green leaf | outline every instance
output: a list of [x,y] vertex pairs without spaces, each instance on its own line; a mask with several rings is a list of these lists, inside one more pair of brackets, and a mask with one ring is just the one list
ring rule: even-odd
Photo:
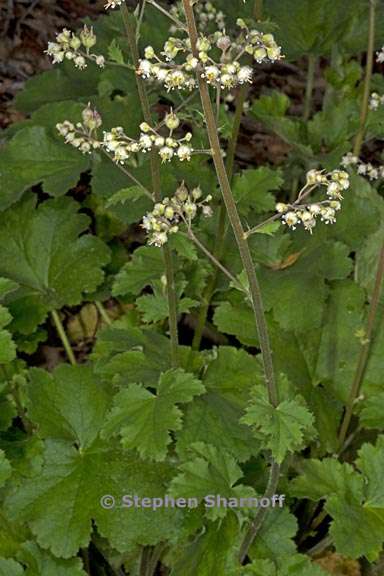
[[81,558],[76,558],[65,560],[55,558],[50,554],[40,548],[33,541],[26,541],[22,546],[16,557],[27,567],[25,572],[25,576],[86,576],[86,572],[82,568],[83,564]]
[[324,324],[322,328],[320,344],[316,352],[317,360],[315,360],[317,382],[326,382],[331,389],[335,397],[345,402],[348,396],[356,365],[356,360],[361,344],[357,336],[358,331],[364,327],[364,307],[365,296],[363,291],[354,283],[350,281],[343,281],[335,285],[331,293],[325,313]]
[[213,320],[219,331],[236,336],[240,342],[248,346],[258,346],[258,339],[256,331],[255,321],[253,313],[250,307],[245,304],[238,305],[236,307],[229,302],[223,302],[216,307]]
[[10,362],[15,359],[16,355],[16,346],[13,340],[11,335],[8,330],[2,329],[11,322],[12,318],[6,308],[0,305],[0,364],[5,364]]
[[116,39],[114,39],[111,43],[108,48],[108,55],[111,60],[115,62],[120,64],[124,64],[124,58],[123,53]]
[[30,374],[30,383],[28,387],[29,400],[28,405],[28,416],[38,427],[39,434],[43,437],[71,440],[82,448],[88,447],[95,439],[104,421],[107,408],[108,398],[101,385],[96,384],[92,368],[85,366],[77,366],[61,365],[51,374],[41,369],[31,369]]
[[355,7],[353,0],[349,11],[345,11],[345,6],[343,2],[328,0],[302,0],[298,3],[294,0],[288,0],[282,3],[278,0],[270,0],[266,8],[268,16],[277,24],[279,28],[276,33],[277,41],[282,44],[284,52],[291,58],[297,58],[306,54],[311,54],[319,56],[329,54],[334,44],[345,35],[352,20]]
[[256,437],[264,441],[266,446],[271,450],[272,454],[278,463],[282,462],[287,454],[302,449],[305,444],[305,434],[313,432],[313,416],[303,404],[298,397],[294,400],[288,400],[281,402],[275,409],[265,397],[255,397],[249,406],[246,410],[246,414],[241,418],[241,422],[253,427]]
[[311,561],[308,557],[300,554],[295,554],[284,560],[284,565],[278,568],[273,560],[257,560],[251,564],[241,568],[238,574],[242,576],[326,576],[330,573],[323,570],[316,564]]
[[241,175],[235,178],[233,188],[233,193],[239,207],[240,212],[247,215],[251,209],[254,213],[260,213],[267,212],[274,209],[275,205],[275,198],[270,191],[279,189],[283,182],[280,171],[273,170],[268,167],[259,167],[261,168],[243,171]]
[[133,254],[132,260],[125,265],[117,275],[113,287],[113,294],[116,296],[128,294],[139,294],[143,288],[151,284],[152,281],[159,278],[164,272],[164,264],[161,249],[154,247],[149,247],[145,246],[137,249]]
[[225,346],[218,349],[217,356],[208,366],[203,381],[207,393],[196,399],[186,407],[183,428],[177,434],[177,450],[182,457],[186,457],[190,445],[194,442],[206,442],[231,454],[241,462],[247,460],[251,454],[257,453],[259,447],[253,438],[251,432],[247,426],[239,424],[239,419],[248,399],[252,386],[263,381],[261,366],[256,359],[242,350]]
[[[27,522],[39,545],[43,548],[49,548],[56,557],[69,558],[76,554],[79,548],[89,545],[93,519],[96,523],[99,533],[110,541],[111,546],[122,552],[139,544],[153,545],[171,536],[172,531],[177,530],[177,515],[174,510],[160,509],[156,510],[156,523],[152,522],[154,511],[149,508],[125,507],[123,499],[124,494],[141,497],[164,497],[166,484],[170,481],[169,467],[140,462],[129,453],[123,451],[111,441],[101,442],[97,440],[85,450],[79,451],[69,441],[48,439],[45,443],[44,465],[38,475],[26,480],[6,498],[6,511],[12,520]],[[101,501],[102,495],[112,495],[115,499],[114,510],[102,508]]]
[[[168,465],[157,465],[141,462],[129,452],[124,452],[118,444],[109,438],[102,442],[99,438],[107,407],[107,399],[97,380],[91,377],[91,368],[84,366],[79,367],[61,366],[50,376],[35,370],[28,388],[28,414],[38,426],[41,434],[45,439],[44,444],[43,467],[39,468],[19,485],[14,485],[6,500],[6,508],[9,518],[14,521],[27,523],[41,548],[48,548],[58,557],[69,558],[76,554],[79,548],[88,545],[92,527],[92,520],[96,522],[100,534],[109,540],[111,545],[122,552],[139,544],[154,545],[177,527],[177,513],[173,510],[162,509],[156,511],[156,526],[153,525],[153,509],[124,506],[123,495],[135,495],[148,497],[163,496],[170,478],[170,469]],[[107,509],[100,504],[101,496],[109,494],[115,498],[115,510]]]
[[106,421],[103,433],[104,437],[117,433],[121,434],[123,447],[137,449],[141,457],[160,461],[165,459],[168,445],[171,441],[170,432],[178,430],[182,427],[182,413],[176,404],[191,402],[193,397],[204,392],[204,386],[192,375],[179,369],[169,371],[161,375],[157,388],[157,395],[153,394],[138,384],[131,384],[114,398],[114,406]]
[[361,425],[368,429],[383,429],[384,424],[383,420],[384,406],[384,392],[380,392],[380,393],[372,396],[364,400],[360,415],[360,419]]
[[143,190],[138,186],[134,186],[129,188],[124,188],[113,194],[108,200],[106,204],[107,207],[114,206],[118,204],[123,204],[129,201],[134,202],[141,198],[145,195]]
[[[170,494],[176,497],[205,499],[208,495],[230,498],[250,497],[255,495],[252,489],[241,484],[237,484],[238,480],[243,476],[243,472],[231,455],[213,446],[199,442],[191,444],[188,460],[179,465],[179,473],[172,481],[170,485]],[[211,506],[209,501],[206,505],[206,516],[212,520],[225,517],[229,509],[224,506]]]
[[3,210],[7,208],[21,197],[27,188],[42,182],[44,191],[53,196],[63,195],[72,187],[76,185],[82,172],[86,171],[89,167],[89,158],[73,148],[48,136],[46,130],[41,127],[26,127],[15,135],[2,152],[0,162],[0,209]]
[[14,326],[22,332],[27,333],[33,331],[37,324],[43,320],[48,311],[60,308],[65,305],[76,305],[81,302],[84,294],[93,292],[102,281],[104,276],[101,267],[109,261],[109,251],[101,240],[89,234],[82,234],[89,226],[89,218],[84,214],[78,214],[78,204],[69,198],[49,200],[36,207],[36,197],[28,196],[16,206],[0,215],[0,274],[21,286],[16,292],[12,292],[7,299],[9,308],[14,319]]
[[24,576],[24,571],[22,565],[12,559],[0,558],[0,576]]
[[269,559],[282,568],[288,558],[295,554],[296,548],[293,538],[295,537],[298,527],[296,518],[286,509],[282,508],[277,508],[269,510],[264,522],[257,538],[253,543],[250,550],[249,558],[260,559]]
[[171,576],[213,576],[227,576],[231,573],[228,568],[228,565],[233,566],[236,562],[236,556],[237,522],[234,514],[229,514],[224,520],[215,523],[209,522],[204,532],[182,548],[177,553],[174,565],[172,569]]
[[[316,500],[326,498],[325,510],[332,518],[330,532],[338,552],[354,559],[364,555],[371,561],[377,559],[382,549],[384,529],[384,491],[382,483],[382,477],[384,473],[384,437],[380,436],[377,441],[376,445],[364,444],[358,453],[359,457],[356,462],[357,467],[360,471],[354,470],[351,465],[329,458],[321,461],[311,460],[302,463],[301,475],[293,481],[291,493],[297,496],[306,497]],[[348,523],[344,522],[347,516]]]
[[6,458],[4,453],[1,449],[0,452],[0,487],[2,487],[10,476],[11,476],[12,471],[11,466],[9,462]]

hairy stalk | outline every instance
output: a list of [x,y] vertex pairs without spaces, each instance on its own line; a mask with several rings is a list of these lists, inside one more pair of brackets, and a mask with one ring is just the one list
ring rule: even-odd
[[[352,417],[355,403],[360,391],[372,343],[374,326],[382,289],[384,274],[384,245],[383,243],[379,256],[374,288],[369,308],[367,324],[364,341],[361,347],[356,369],[339,434],[339,450],[343,448]],[[374,53],[375,23],[375,14],[376,0],[370,0],[367,55],[367,61],[360,115],[360,127],[355,139],[353,152],[356,157],[360,155],[365,133],[372,73]]]
[[68,338],[66,334],[65,330],[58,313],[55,309],[51,312],[51,316],[66,353],[69,360],[72,365],[76,365],[77,363],[76,359]]
[[[201,100],[207,127],[208,134],[213,154],[213,160],[228,216],[236,241],[249,284],[250,293],[260,345],[269,400],[272,406],[276,407],[279,401],[273,366],[272,355],[261,293],[252,258],[248,244],[232,193],[230,184],[222,156],[214,113],[207,84],[198,73],[198,81]],[[198,58],[197,42],[198,34],[192,6],[190,0],[183,0],[183,4],[193,55]],[[257,535],[264,519],[257,516],[251,526],[241,547],[241,554],[245,557],[251,544]],[[273,461],[271,467],[268,485],[266,491],[267,495],[272,488],[276,490],[280,468],[278,464]]]
[[105,309],[103,305],[100,301],[95,301],[95,305],[99,313],[101,318],[104,320],[107,325],[111,325],[112,323],[112,321]]
[[255,0],[254,9],[254,16],[257,21],[260,20],[262,20],[263,8],[263,0]]
[[191,229],[189,229],[187,235],[196,245],[211,261],[223,274],[227,276],[232,283],[237,286],[238,289],[242,291],[247,293],[246,289],[241,284],[233,274],[223,265],[221,263],[199,240],[195,235]]
[[[259,508],[259,509],[252,523],[245,536],[240,548],[239,557],[240,563],[243,563],[246,558],[250,547],[257,535],[261,527],[268,512],[268,508]],[[276,492],[278,484],[280,472],[280,465],[273,461],[271,467],[268,484],[263,497],[271,498]]]
[[310,116],[311,111],[313,90],[315,76],[316,66],[317,61],[316,56],[310,54],[308,57],[308,61],[307,78],[305,96],[304,102],[303,117],[304,120],[308,120]]
[[[237,100],[231,137],[228,146],[226,162],[226,168],[229,181],[231,182],[234,169],[234,162],[236,149],[240,128],[242,115],[245,101],[249,90],[248,86],[244,85],[240,88]],[[197,325],[195,330],[192,345],[193,350],[199,349],[211,302],[213,296],[215,291],[218,279],[219,271],[215,269],[215,273],[210,278],[204,291],[200,307]],[[222,203],[220,204],[218,221],[213,252],[214,257],[218,260],[222,259],[222,255],[226,234],[226,206]]]
[[365,77],[364,82],[363,95],[360,112],[360,124],[358,132],[355,139],[353,154],[359,156],[363,142],[366,128],[366,122],[368,113],[370,89],[373,68],[374,54],[375,26],[375,16],[376,0],[369,0],[369,22],[368,35],[367,58]]
[[[114,162],[115,166],[117,166],[120,170],[122,172],[130,179],[139,187],[141,188],[143,192],[147,197],[153,201],[154,198],[151,192],[135,177],[122,165],[116,162]],[[111,154],[104,150],[103,152],[113,163],[113,158]]]
[[361,347],[356,370],[350,392],[339,434],[339,449],[343,448],[353,413],[356,400],[359,395],[373,339],[373,333],[383,285],[384,275],[384,243],[381,248],[376,275],[374,288],[369,308],[366,331],[365,329],[364,342]]
[[[171,249],[166,245],[162,247],[167,284],[166,288],[167,292],[169,315],[169,327],[171,351],[171,358],[172,366],[176,367],[178,364],[178,338],[177,315],[177,299]],[[125,4],[123,4],[121,9],[132,60],[136,70],[139,64],[139,54],[136,39],[136,27],[133,18]],[[160,160],[155,150],[152,150],[150,155],[153,195],[156,202],[161,202]],[[144,119],[149,125],[153,125],[152,117],[148,95],[144,84],[141,78],[136,73],[136,81]]]

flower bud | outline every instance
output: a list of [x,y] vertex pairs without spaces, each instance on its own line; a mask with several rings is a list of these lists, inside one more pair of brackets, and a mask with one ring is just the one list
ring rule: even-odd
[[172,131],[178,128],[180,124],[180,121],[177,115],[173,112],[169,113],[165,116],[165,124],[168,129]]

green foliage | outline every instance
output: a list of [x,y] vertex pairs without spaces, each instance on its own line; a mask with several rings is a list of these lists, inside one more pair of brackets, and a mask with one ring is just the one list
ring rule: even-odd
[[109,250],[100,239],[90,234],[84,234],[79,237],[89,226],[89,217],[78,212],[79,205],[69,198],[64,198],[47,201],[36,207],[36,196],[29,195],[16,206],[1,214],[0,219],[1,230],[0,235],[0,275],[16,284],[18,289],[11,292],[8,298],[10,311],[14,319],[14,327],[24,333],[30,333],[43,321],[48,311],[60,308],[64,305],[75,305],[81,302],[83,295],[93,292],[103,280],[102,266],[109,262]]
[[127,448],[136,448],[143,459],[148,458],[160,461],[166,459],[167,447],[171,441],[170,431],[180,430],[182,426],[182,413],[176,404],[183,404],[192,401],[193,397],[204,392],[204,388],[199,381],[190,374],[185,373],[181,370],[171,370],[161,375],[157,387],[157,394],[153,394],[138,384],[131,384],[115,396],[113,408],[106,421],[103,434],[105,438],[116,432],[121,432],[123,446]]
[[300,450],[304,445],[304,434],[312,430],[313,422],[313,417],[306,407],[298,399],[282,401],[276,408],[272,407],[266,398],[262,397],[258,398],[256,396],[246,410],[246,415],[240,420],[244,423],[253,427],[257,438],[262,441],[263,445],[269,448],[273,456],[278,463],[281,463],[289,452],[294,452]]

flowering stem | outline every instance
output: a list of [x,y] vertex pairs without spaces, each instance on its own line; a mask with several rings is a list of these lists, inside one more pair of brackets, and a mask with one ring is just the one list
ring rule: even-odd
[[[239,560],[242,565],[245,560],[250,547],[261,528],[268,511],[268,508],[259,508],[259,509],[251,525],[242,542],[239,554]],[[267,487],[263,497],[270,498],[276,493],[280,472],[280,465],[273,461],[272,461],[270,473]]]
[[[229,180],[231,183],[234,167],[235,152],[239,134],[244,105],[249,89],[244,83],[240,88],[237,100],[231,137],[228,146],[226,162],[226,168]],[[192,347],[195,351],[199,349],[210,305],[216,286],[218,278],[218,271],[217,269],[210,279],[204,292],[199,312],[198,320],[193,339]],[[217,260],[221,260],[227,230],[226,221],[226,210],[225,206],[221,201],[219,212],[218,223],[215,237],[216,239],[213,251],[213,254]]]
[[144,194],[153,201],[154,198],[151,192],[134,176],[122,165],[118,163],[113,161],[113,158],[107,151],[103,150],[103,153],[127,176],[139,187],[140,187]]
[[316,63],[317,61],[315,56],[309,53],[308,60],[307,78],[306,87],[304,104],[303,115],[303,119],[308,120],[310,116],[312,101],[313,90],[314,82],[316,67]]
[[[175,284],[172,258],[172,254],[168,246],[164,245],[162,249],[163,253],[167,283],[167,292],[169,315],[169,328],[171,348],[171,358],[172,366],[176,367],[178,364],[178,339],[177,316],[177,298]],[[132,60],[136,70],[139,65],[139,54],[136,39],[136,29],[132,16],[129,12],[125,4],[123,4],[121,9]],[[156,150],[152,150],[150,154],[152,180],[153,196],[156,202],[161,202],[160,161]],[[148,95],[144,84],[140,76],[136,74],[136,81],[144,119],[150,125],[152,125],[152,117]]]
[[369,15],[368,42],[367,51],[367,59],[363,93],[360,112],[360,124],[358,132],[355,139],[353,153],[356,156],[360,156],[361,149],[364,138],[368,113],[370,89],[373,68],[374,52],[375,26],[375,14],[376,0],[370,0]]
[[209,251],[200,241],[194,234],[192,230],[189,228],[187,235],[196,245],[211,261],[220,271],[224,273],[239,290],[247,292],[245,288],[229,270],[216,258],[214,254]]
[[51,316],[54,323],[59,336],[66,352],[67,356],[69,360],[72,365],[76,365],[77,363],[75,356],[64,328],[57,310],[51,311]]
[[[201,100],[206,122],[208,134],[213,154],[213,160],[228,216],[248,280],[251,300],[259,339],[269,400],[272,406],[276,407],[279,401],[273,366],[272,355],[261,293],[259,285],[247,240],[244,234],[244,230],[239,216],[222,156],[214,113],[207,85],[198,73],[198,81]],[[198,57],[198,51],[197,46],[198,34],[192,6],[190,0],[183,0],[183,5],[186,18],[191,46],[194,57]],[[250,546],[257,535],[266,515],[257,514],[249,529],[241,548],[241,558],[245,557]],[[276,462],[272,461],[269,479],[265,494],[276,490],[280,468]]]
[[148,4],[152,5],[154,7],[167,17],[174,22],[174,23],[178,28],[187,32],[187,29],[184,23],[180,21],[177,17],[170,13],[169,9],[164,8],[154,0],[146,0]]
[[[364,341],[361,347],[356,370],[351,388],[339,434],[339,450],[343,447],[353,414],[355,402],[360,392],[361,386],[367,363],[372,342],[373,331],[383,283],[384,273],[384,245],[383,243],[379,256],[374,288],[368,314],[367,326]],[[369,96],[373,65],[375,28],[375,14],[376,0],[370,0],[368,37],[367,60],[363,96],[360,115],[360,127],[355,139],[353,152],[356,157],[360,155],[364,137],[368,112]]]
[[355,374],[340,431],[339,436],[339,449],[343,447],[352,417],[356,399],[359,395],[367,363],[372,342],[373,332],[383,284],[384,276],[384,243],[381,248],[373,293],[369,308],[366,330],[364,336],[364,341],[361,347]]
[[255,0],[254,9],[254,16],[257,21],[262,20],[263,8],[263,0]]
[[[213,155],[213,159],[218,179],[229,219],[239,250],[243,265],[249,281],[250,292],[260,344],[264,367],[266,383],[270,402],[274,406],[278,406],[278,394],[274,374],[271,349],[260,289],[250,251],[232,192],[222,155],[213,109],[207,85],[202,77],[198,74],[199,89],[206,122],[208,134]],[[198,58],[197,42],[198,36],[193,10],[189,0],[182,0],[186,17],[193,55]]]

